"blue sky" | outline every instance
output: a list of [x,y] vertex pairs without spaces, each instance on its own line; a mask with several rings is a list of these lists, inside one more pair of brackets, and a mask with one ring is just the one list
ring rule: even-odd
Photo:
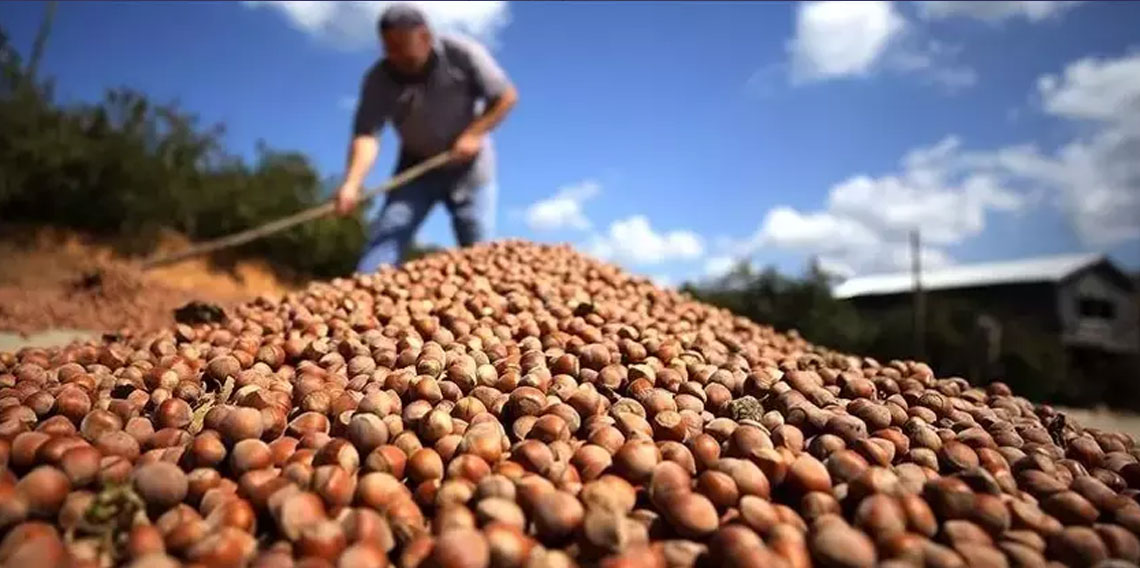
[[[921,226],[930,265],[1081,251],[1107,252],[1128,269],[1140,268],[1140,27],[1140,3],[993,2],[989,3],[557,3],[443,2],[428,9],[440,29],[463,31],[486,40],[520,90],[521,104],[494,137],[500,158],[498,235],[567,243],[668,283],[703,278],[742,258],[798,273],[813,254],[838,273],[871,273],[906,267],[906,231]],[[61,3],[42,68],[57,79],[57,93],[63,101],[94,100],[108,87],[132,86],[163,100],[176,100],[208,122],[225,122],[230,149],[252,155],[256,140],[307,153],[325,175],[341,171],[353,100],[363,72],[380,53],[371,27],[382,3],[208,3]],[[42,3],[0,2],[0,22],[25,54],[43,9]],[[440,206],[419,234],[422,241],[453,244],[446,215]],[[389,174],[396,143],[388,134],[373,183]]]

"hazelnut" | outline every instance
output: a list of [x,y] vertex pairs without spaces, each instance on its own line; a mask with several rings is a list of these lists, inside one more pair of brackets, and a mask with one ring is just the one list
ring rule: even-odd
[[576,497],[564,492],[555,490],[541,493],[534,504],[533,517],[535,529],[540,539],[548,543],[558,542],[570,536],[582,524],[584,517],[584,509]]
[[27,505],[28,513],[33,516],[43,518],[54,518],[62,506],[71,488],[69,479],[62,471],[50,466],[40,466],[23,476],[15,486],[16,492]]
[[135,488],[143,499],[150,505],[160,510],[169,508],[183,501],[188,493],[189,483],[185,473],[174,464],[163,462],[157,462],[141,466],[135,470],[133,477]]

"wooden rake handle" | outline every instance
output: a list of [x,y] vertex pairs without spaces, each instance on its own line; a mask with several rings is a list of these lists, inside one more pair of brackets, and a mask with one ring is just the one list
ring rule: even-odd
[[[335,204],[331,201],[247,230],[190,246],[189,248],[168,255],[151,257],[140,264],[143,270],[159,267],[190,258],[241,245],[287,229],[303,223],[329,215],[335,211]],[[361,195],[360,202],[365,202],[382,193],[386,193],[446,164],[452,160],[452,155],[448,150],[421,162],[392,177],[380,186],[366,191]]]

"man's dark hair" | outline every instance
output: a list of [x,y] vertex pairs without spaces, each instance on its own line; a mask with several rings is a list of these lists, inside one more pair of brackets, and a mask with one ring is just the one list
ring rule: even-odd
[[391,30],[406,30],[428,25],[426,18],[421,10],[409,4],[395,4],[386,9],[379,18],[378,25],[378,30],[381,33]]

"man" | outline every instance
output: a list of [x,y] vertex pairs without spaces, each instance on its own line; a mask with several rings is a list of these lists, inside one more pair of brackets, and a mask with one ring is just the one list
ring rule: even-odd
[[488,239],[494,229],[496,193],[494,152],[487,134],[500,123],[517,101],[517,93],[509,79],[485,48],[466,38],[432,35],[422,11],[407,5],[394,5],[384,12],[377,23],[386,55],[366,73],[354,120],[346,176],[336,195],[336,210],[342,214],[352,213],[359,201],[363,182],[379,152],[378,133],[387,121],[393,124],[401,140],[397,171],[403,170],[442,151],[450,150],[455,159],[451,163],[389,193],[369,232],[369,240],[356,270],[370,273],[382,265],[399,263],[420,225],[436,202],[441,201],[447,206],[459,246],[467,246]]

